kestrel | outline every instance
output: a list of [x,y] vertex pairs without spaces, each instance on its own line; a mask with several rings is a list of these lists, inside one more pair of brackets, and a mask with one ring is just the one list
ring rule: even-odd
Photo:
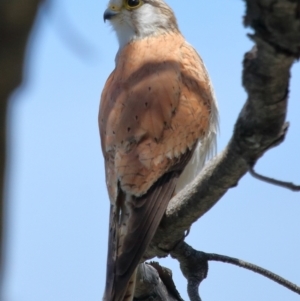
[[104,20],[109,20],[116,32],[119,43],[119,49],[115,61],[115,68],[106,82],[101,98],[99,117],[99,124],[102,150],[105,161],[106,182],[110,200],[110,216],[106,286],[104,296],[104,301],[124,301],[132,300],[135,286],[135,271],[145,251],[156,231],[172,196],[193,179],[214,147],[218,120],[217,107],[211,83],[204,65],[200,57],[192,46],[188,44],[180,32],[172,9],[162,0],[110,0],[104,15]]

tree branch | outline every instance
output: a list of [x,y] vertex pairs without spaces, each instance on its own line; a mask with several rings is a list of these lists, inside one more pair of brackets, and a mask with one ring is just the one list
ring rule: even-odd
[[138,266],[137,275],[137,279],[135,291],[134,301],[183,301],[178,291],[177,290],[172,278],[172,271],[166,268],[161,266],[156,262],[151,262],[149,263],[142,263]]
[[14,1],[8,0],[2,0],[0,3],[0,107],[0,123],[0,178],[1,184],[0,192],[1,196],[0,203],[0,273],[2,278],[3,268],[3,244],[4,204],[4,194],[5,172],[7,164],[6,141],[6,117],[7,107],[10,95],[15,88],[18,87],[22,80],[23,67],[25,50],[29,34],[31,30],[37,11],[40,0],[18,0]]
[[194,285],[191,295],[188,289],[190,300],[193,301],[200,301],[201,299],[199,295],[198,288],[202,280],[207,277],[208,267],[208,261],[218,261],[233,264],[238,266],[252,271],[270,279],[282,285],[300,295],[300,287],[281,277],[271,272],[256,265],[246,262],[242,260],[222,255],[206,253],[204,252],[195,250],[185,242],[181,242],[183,243],[178,244],[175,249],[171,252],[171,256],[179,261],[181,269],[184,275],[188,281],[188,287]]
[[256,32],[250,37],[256,44],[250,52],[246,53],[244,57],[243,84],[248,94],[248,98],[236,122],[233,135],[227,147],[209,163],[195,180],[171,200],[164,218],[144,257],[145,259],[157,256],[166,256],[184,236],[185,231],[190,228],[193,223],[213,207],[230,188],[236,186],[241,178],[248,170],[249,166],[254,165],[257,161],[267,150],[283,141],[287,127],[285,123],[291,66],[300,53],[300,19],[297,13],[300,5],[295,1],[284,0],[280,1],[262,0],[253,1],[247,0],[247,13],[245,17],[245,24],[251,26]]
[[250,270],[263,276],[266,277],[291,290],[298,294],[300,294],[300,287],[291,282],[272,272],[253,264],[239,259],[226,256],[217,254],[213,254],[205,253],[207,257],[207,260],[212,261],[216,261],[228,263]]
[[[179,261],[181,270],[187,281],[187,289],[189,297],[191,301],[201,301],[199,293],[199,287],[202,281],[207,277],[208,271],[208,261],[217,261],[232,264],[252,271],[272,280],[294,292],[300,295],[300,287],[293,283],[270,271],[248,262],[235,258],[227,256],[199,251],[194,249],[182,240],[171,252],[171,256]],[[167,277],[158,272],[158,270],[167,269],[162,267],[157,264],[150,267],[148,264],[140,264],[137,277],[137,287],[135,293],[135,299],[138,300],[148,301],[152,300],[161,301],[176,301],[183,301],[176,289],[171,276]],[[164,285],[169,282],[172,285]],[[156,271],[153,267],[156,267]],[[175,291],[175,293],[169,293]]]
[[253,168],[254,167],[249,167],[249,173],[255,178],[259,180],[273,185],[278,186],[289,189],[293,191],[300,191],[300,185],[296,185],[290,182],[281,181],[276,179],[264,176],[257,173]]
[[208,263],[207,258],[205,253],[198,251],[194,250],[194,249],[184,242],[177,244],[175,249],[171,252],[171,256],[179,261],[181,270],[188,282],[187,287],[188,294],[191,301],[201,301],[199,293],[199,287],[203,279],[207,278],[208,268]]

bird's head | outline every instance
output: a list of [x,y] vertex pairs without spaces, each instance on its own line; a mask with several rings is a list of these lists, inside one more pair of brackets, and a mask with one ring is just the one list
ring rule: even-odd
[[139,39],[147,37],[151,35],[157,35],[165,33],[165,32],[178,31],[177,21],[171,8],[162,0],[110,0],[107,8],[104,13],[104,21],[109,20],[117,34],[120,45],[121,48],[126,44],[134,39]]

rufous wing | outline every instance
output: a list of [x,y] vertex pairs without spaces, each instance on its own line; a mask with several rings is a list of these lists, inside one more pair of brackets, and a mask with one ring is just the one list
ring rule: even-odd
[[[147,193],[139,197],[133,197],[124,204],[120,204],[120,207],[127,206],[122,212],[115,211],[114,206],[110,208],[111,215],[109,239],[108,252],[107,281],[105,295],[105,300],[123,300],[132,299],[133,290],[129,291],[128,286],[131,277],[146,249],[154,235],[167,207],[168,203],[174,192],[178,178],[193,152],[189,150],[185,155],[183,155],[173,167],[173,169],[165,174],[151,187]],[[121,216],[128,214],[128,219]]]

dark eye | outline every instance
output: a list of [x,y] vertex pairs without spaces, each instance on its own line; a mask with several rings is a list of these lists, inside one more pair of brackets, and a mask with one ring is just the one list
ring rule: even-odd
[[141,0],[127,0],[127,4],[129,8],[135,8],[141,5]]

